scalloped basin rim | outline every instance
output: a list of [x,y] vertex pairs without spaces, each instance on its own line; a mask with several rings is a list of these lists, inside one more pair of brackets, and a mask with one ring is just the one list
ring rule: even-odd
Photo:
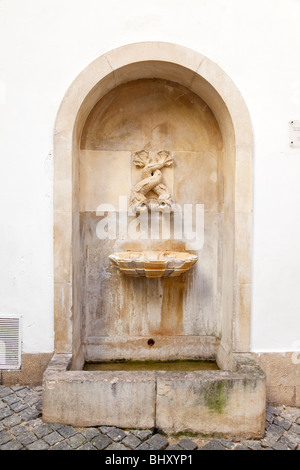
[[143,260],[148,261],[153,261],[157,260],[157,261],[173,259],[178,259],[183,260],[192,259],[196,260],[198,259],[197,255],[194,255],[187,252],[163,251],[147,251],[134,251],[118,252],[108,256],[111,258],[125,260],[131,260],[138,259],[139,261]]
[[129,251],[125,252],[120,252],[109,255],[109,258],[123,274],[133,277],[146,277],[150,278],[167,277],[171,277],[178,276],[190,269],[198,260],[198,256],[187,252],[165,251]]

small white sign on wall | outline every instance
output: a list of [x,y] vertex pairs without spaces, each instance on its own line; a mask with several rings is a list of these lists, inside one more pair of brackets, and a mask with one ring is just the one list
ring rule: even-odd
[[289,132],[290,138],[290,143],[291,147],[300,147],[300,120],[292,120],[289,125],[290,127],[290,134]]

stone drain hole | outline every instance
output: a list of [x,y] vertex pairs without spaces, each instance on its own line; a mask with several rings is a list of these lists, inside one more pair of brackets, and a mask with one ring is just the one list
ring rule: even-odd
[[154,339],[150,338],[147,342],[147,344],[150,346],[148,347],[152,347],[155,343]]

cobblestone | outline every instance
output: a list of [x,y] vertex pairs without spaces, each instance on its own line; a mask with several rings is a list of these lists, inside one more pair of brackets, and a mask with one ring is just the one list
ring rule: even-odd
[[92,444],[99,450],[102,450],[109,446],[112,442],[108,437],[103,435],[98,435],[100,436],[96,437],[92,440]]
[[226,450],[226,449],[223,445],[219,440],[213,439],[199,449],[202,450]]
[[45,436],[44,439],[49,445],[53,445],[58,442],[63,440],[64,438],[63,436],[58,433],[58,432],[55,431]]
[[22,444],[26,447],[31,444],[35,441],[37,441],[37,437],[30,431],[25,431],[25,432],[19,435],[18,438],[19,442]]
[[144,441],[152,436],[153,432],[150,430],[131,430],[131,433],[135,435],[136,437],[142,441]]
[[241,442],[243,443],[242,444],[247,447],[251,450],[261,450],[261,443],[260,441],[252,440],[245,440]]
[[273,422],[277,425],[281,427],[286,430],[289,430],[291,426],[291,422],[281,417],[276,417]]
[[126,437],[126,433],[120,429],[116,428],[113,429],[107,433],[107,436],[113,440],[113,441],[117,442],[121,441]]
[[198,446],[196,446],[198,445],[191,440],[192,439],[187,438],[183,438],[178,442],[178,446],[182,449],[187,450],[196,450]]
[[266,426],[264,438],[257,440],[233,440],[229,437],[220,439],[214,438],[204,438],[200,436],[165,436],[151,429],[140,430],[134,429],[123,430],[113,426],[97,426],[86,428],[79,428],[62,424],[55,424],[44,423],[42,419],[42,388],[17,385],[11,387],[0,385],[0,450],[132,450],[180,450],[184,451],[211,450],[300,450],[300,408],[296,408],[284,406],[268,406],[266,414]]
[[76,449],[86,443],[87,440],[86,439],[81,433],[78,433],[67,439],[67,443],[74,449]]
[[136,450],[153,450],[151,446],[146,443],[143,443],[137,447]]
[[136,449],[141,443],[140,439],[134,435],[130,433],[124,438],[123,443],[125,446],[133,450],[134,449]]
[[114,443],[110,445],[107,448],[107,450],[114,451],[121,451],[128,450],[128,448],[126,448],[123,444],[119,443]]
[[159,434],[155,434],[145,442],[152,448],[150,449],[159,450],[163,450],[167,447],[169,443],[167,439],[163,436]]

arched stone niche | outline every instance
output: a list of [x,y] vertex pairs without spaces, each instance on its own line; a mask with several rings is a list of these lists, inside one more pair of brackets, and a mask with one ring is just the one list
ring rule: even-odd
[[[122,98],[141,94],[141,104],[151,89],[157,94],[168,88],[170,93],[186,111],[191,100],[198,109],[197,119],[210,124],[205,129],[206,142],[199,148],[185,147],[178,143],[177,152],[209,152],[217,158],[216,168],[209,168],[210,175],[218,170],[218,184],[214,186],[215,193],[205,201],[207,185],[198,202],[208,203],[207,220],[215,212],[221,221],[215,246],[217,274],[212,293],[213,301],[207,329],[197,331],[200,356],[204,342],[214,344],[219,366],[224,369],[233,369],[232,352],[248,352],[250,347],[251,285],[252,163],[253,139],[249,114],[242,96],[230,78],[212,61],[198,53],[175,44],[150,42],[128,45],[112,51],[97,59],[77,77],[67,92],[60,107],[55,125],[54,146],[55,161],[54,200],[55,353],[72,353],[74,368],[79,367],[87,352],[93,357],[95,348],[106,347],[105,341],[100,345],[92,336],[92,327],[88,324],[86,308],[88,301],[83,279],[86,273],[86,249],[82,235],[86,224],[87,214],[95,211],[92,188],[97,186],[91,176],[94,167],[89,165],[86,161],[96,156],[88,152],[141,150],[125,142],[125,149],[115,144],[123,139],[111,139],[110,144],[103,138],[98,139],[104,120],[108,125],[120,117],[114,111],[113,105],[114,97]],[[149,138],[142,132],[145,138],[138,142],[148,144],[154,150],[155,135]],[[168,144],[169,128],[165,133],[160,127],[157,146],[162,142],[162,132]],[[197,132],[193,135],[189,131],[190,142],[197,142]],[[95,329],[102,327],[95,314]],[[173,338],[183,333],[179,326]],[[167,336],[169,326],[165,324],[163,333]],[[170,180],[174,177],[178,168],[174,168]],[[196,167],[201,182],[201,168]],[[106,112],[106,119],[97,120]],[[213,135],[210,147],[205,146]],[[182,178],[182,185],[186,184],[186,178]],[[216,206],[208,207],[213,200]],[[117,126],[112,132],[115,138]],[[109,135],[108,127],[103,134]],[[87,227],[91,229],[90,219]],[[127,106],[127,118],[130,110]],[[144,334],[151,334],[151,329]],[[134,105],[131,111],[136,112]]]

